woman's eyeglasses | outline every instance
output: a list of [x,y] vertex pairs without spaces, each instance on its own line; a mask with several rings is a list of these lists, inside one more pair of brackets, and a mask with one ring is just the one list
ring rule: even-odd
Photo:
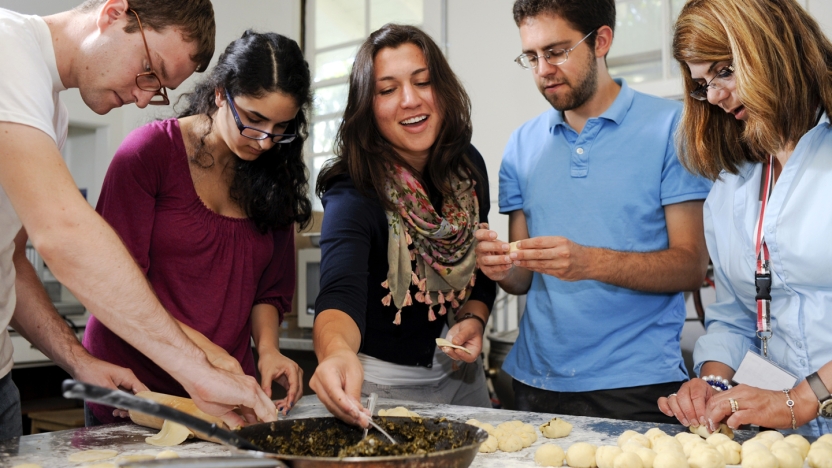
[[[238,113],[232,97],[226,88],[225,92],[234,118],[241,135],[247,138],[255,140],[260,140],[271,139],[274,143],[281,144],[285,144],[294,141],[297,136],[297,133],[278,134],[271,133],[252,127],[243,125]],[[293,124],[297,125],[297,117],[294,118]]]
[[689,94],[693,98],[700,101],[706,101],[708,97],[708,92],[710,88],[716,90],[721,89],[732,79],[734,71],[733,65],[728,65],[720,70],[713,78],[704,85],[700,85]]

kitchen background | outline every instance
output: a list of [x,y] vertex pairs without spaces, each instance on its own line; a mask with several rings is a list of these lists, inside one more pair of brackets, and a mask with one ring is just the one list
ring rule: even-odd
[[[323,164],[331,155],[331,145],[346,98],[346,84],[353,53],[369,32],[390,21],[419,25],[431,34],[444,50],[449,62],[466,87],[473,104],[474,143],[486,160],[492,192],[491,226],[507,239],[507,217],[497,214],[497,175],[504,146],[514,128],[549,108],[535,86],[530,73],[512,62],[520,52],[519,34],[511,16],[511,0],[212,0],[217,20],[217,46],[214,62],[226,45],[248,28],[279,32],[300,42],[313,71],[316,93],[312,132],[306,152],[312,181]],[[672,23],[685,0],[616,0],[618,13],[615,41],[607,61],[614,76],[624,76],[632,88],[648,93],[678,99],[682,91],[678,69],[669,52]],[[95,206],[109,162],[124,137],[133,129],[154,119],[173,116],[171,108],[125,106],[104,116],[96,115],[83,104],[76,89],[61,94],[70,112],[69,138],[63,153],[71,173],[91,204]],[[58,397],[58,383],[67,376],[18,335],[13,337],[16,363],[12,375],[22,392],[26,430],[60,429],[78,424],[78,409],[64,411],[69,402]],[[308,304],[314,303],[319,252],[313,244],[314,237],[298,235],[300,299],[294,309],[301,316],[287,321],[280,347],[305,368],[307,383],[315,364],[309,330]],[[513,341],[513,331],[522,312],[523,298],[500,294],[491,323],[491,367],[496,376],[492,380],[505,407],[511,402],[497,368]],[[87,315],[67,291],[57,284],[32,250],[31,255],[62,314],[81,336]],[[0,7],[31,14],[46,15],[76,7],[82,0],[0,0]],[[798,0],[821,24],[828,36],[832,37],[832,0]],[[683,350],[688,358],[696,338],[704,331],[695,314],[694,295],[688,294],[689,320],[682,335]],[[197,73],[176,90],[170,92],[172,102],[202,76]],[[713,301],[713,288],[701,289],[703,304]],[[320,215],[311,231],[318,230]]]

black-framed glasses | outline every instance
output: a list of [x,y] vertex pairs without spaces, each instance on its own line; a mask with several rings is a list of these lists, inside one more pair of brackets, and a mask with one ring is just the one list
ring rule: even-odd
[[514,61],[524,69],[535,69],[538,65],[539,58],[543,57],[550,65],[556,66],[565,63],[568,59],[569,54],[590,36],[597,31],[597,29],[592,31],[585,36],[572,47],[568,49],[547,49],[542,56],[531,54],[522,54],[515,59]]
[[[241,135],[247,138],[255,140],[260,140],[271,139],[274,143],[281,144],[286,144],[294,141],[297,136],[297,133],[278,134],[271,133],[252,127],[243,125],[238,113],[232,97],[226,88],[225,93],[231,110],[237,126]],[[291,122],[297,125],[297,117]]]
[[711,89],[717,90],[723,88],[728,81],[732,78],[734,71],[733,65],[731,64],[719,70],[715,76],[711,80],[706,82],[704,85],[700,85],[688,94],[695,99],[701,101],[706,101],[708,98],[708,90]]
[[154,72],[149,48],[143,31],[143,27],[139,16],[135,10],[129,9],[136,17],[140,32],[145,46],[148,62],[149,70],[138,74],[136,77],[136,83],[139,88],[144,91],[149,91],[155,93],[149,102],[150,105],[169,105],[170,103],[166,90],[158,76]]

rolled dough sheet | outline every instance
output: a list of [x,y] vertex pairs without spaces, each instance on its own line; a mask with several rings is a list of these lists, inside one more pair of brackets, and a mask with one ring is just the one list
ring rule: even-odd
[[467,354],[472,355],[472,352],[466,348],[461,346],[455,345],[453,343],[446,339],[442,338],[436,338],[436,344],[441,347],[448,347],[462,350],[466,352]]
[[178,445],[185,441],[188,438],[193,436],[193,433],[187,428],[180,424],[165,420],[159,433],[145,439],[148,444],[165,447]]

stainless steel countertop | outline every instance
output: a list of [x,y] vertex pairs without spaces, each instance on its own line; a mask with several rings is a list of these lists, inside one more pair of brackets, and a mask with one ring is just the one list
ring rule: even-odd
[[[129,423],[109,425],[25,436],[17,440],[0,444],[0,465],[5,467],[25,463],[34,463],[47,467],[84,466],[68,462],[67,457],[74,452],[91,449],[110,449],[118,451],[120,455],[145,454],[155,454],[164,449],[146,444],[144,438],[154,434],[156,430]],[[670,435],[687,429],[681,426],[572,416],[564,416],[566,420],[575,425],[569,437],[553,440],[544,439],[538,432],[539,439],[530,447],[514,453],[498,452],[489,454],[479,453],[470,467],[477,468],[534,467],[534,453],[539,446],[545,443],[555,443],[565,450],[574,442],[587,442],[597,445],[615,445],[617,438],[624,430],[631,429],[643,433],[653,427],[659,427]],[[556,416],[548,414],[435,404],[387,399],[379,399],[376,409],[405,406],[424,417],[445,417],[462,421],[473,418],[496,425],[509,420],[518,420],[538,426]],[[234,454],[233,449],[196,439],[171,448],[182,457],[211,456],[229,456]],[[289,415],[288,419],[331,416],[315,396],[303,397]],[[755,435],[749,431],[736,431],[736,440],[743,441]]]

